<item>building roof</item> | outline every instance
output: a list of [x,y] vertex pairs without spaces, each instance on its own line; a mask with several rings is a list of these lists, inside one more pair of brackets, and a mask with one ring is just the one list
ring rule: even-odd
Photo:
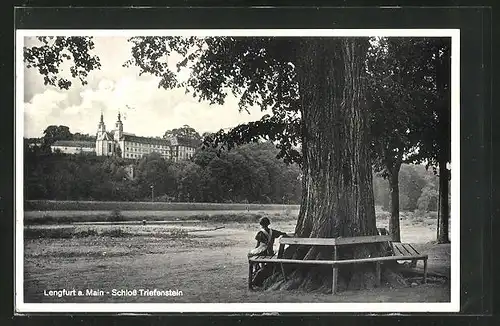
[[95,148],[95,142],[85,141],[80,141],[62,140],[58,140],[51,146],[57,146],[74,147],[78,147]]
[[177,145],[196,148],[202,143],[197,140],[188,138],[180,137],[176,136],[171,139],[167,139],[150,137],[144,137],[128,134],[124,134],[122,140],[127,141],[141,143],[146,144],[161,145],[168,146]]
[[114,132],[104,132],[102,133],[98,133],[96,137],[96,140],[109,140],[109,141],[113,140],[113,138]]
[[162,145],[167,146],[171,145],[171,141],[163,139],[162,138],[144,137],[126,134],[124,134],[122,139],[125,141],[149,144],[158,145]]
[[201,145],[201,141],[192,138],[182,137],[176,136],[178,145],[183,146],[196,148]]

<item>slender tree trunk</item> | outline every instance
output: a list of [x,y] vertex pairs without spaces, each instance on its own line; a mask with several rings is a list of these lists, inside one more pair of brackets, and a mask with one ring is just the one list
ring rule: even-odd
[[[368,112],[364,100],[364,64],[368,44],[367,39],[343,38],[333,39],[311,39],[303,40],[299,49],[299,58],[296,66],[302,104],[303,140],[303,188],[301,206],[295,232],[296,237],[313,237],[326,238],[371,235],[377,234],[376,225],[371,164],[369,153],[369,137]],[[297,288],[331,290],[331,267],[326,269],[305,267],[305,270],[295,269],[292,276],[281,288],[292,289]],[[375,285],[374,266],[352,265],[339,270],[339,287],[353,289],[373,287]],[[293,246],[286,250],[284,256],[299,259],[331,259],[333,254],[332,248],[320,249],[316,247],[298,249]],[[342,249],[338,254],[345,258],[359,258],[379,256],[383,253],[381,246],[360,245]],[[266,284],[274,289],[277,278]]]
[[399,199],[399,182],[398,177],[401,164],[397,164],[394,168],[389,170],[389,180],[391,196],[391,216],[389,222],[389,233],[392,237],[393,241],[400,242],[400,232]]
[[441,96],[440,104],[438,108],[439,125],[439,137],[438,141],[439,145],[439,153],[438,157],[439,163],[439,174],[440,218],[440,222],[438,238],[438,243],[449,243],[448,229],[449,213],[449,171],[446,166],[451,158],[451,97],[450,84],[451,76],[450,63],[451,65],[450,46],[443,45],[437,49],[436,56],[441,51],[445,51],[446,55],[443,55],[439,61],[436,74],[438,91]]
[[438,243],[443,244],[450,242],[448,232],[449,234],[449,203],[448,199],[449,189],[449,183],[448,170],[446,167],[446,163],[443,159],[439,164],[439,178],[440,214],[439,226],[438,239]]

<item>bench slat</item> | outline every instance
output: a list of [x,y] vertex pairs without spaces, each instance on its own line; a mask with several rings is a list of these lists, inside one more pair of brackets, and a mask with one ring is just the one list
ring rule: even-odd
[[345,245],[354,244],[371,243],[388,242],[392,241],[392,237],[388,235],[382,235],[384,236],[377,235],[375,236],[368,236],[352,237],[340,238],[336,238],[336,245]]
[[408,244],[408,245],[413,251],[412,255],[413,254],[419,255],[420,253],[411,245],[413,244]]
[[404,256],[404,253],[400,247],[399,243],[393,243],[394,253],[397,256]]
[[266,258],[252,257],[248,259],[253,262],[270,263],[282,263],[305,264],[330,265],[340,265],[358,263],[365,263],[381,261],[407,260],[422,259],[427,259],[429,255],[423,255],[415,256],[387,256],[366,258],[360,259],[334,260],[302,260],[286,259]]
[[402,243],[395,243],[397,242],[393,243],[394,253],[396,255],[401,256],[410,255],[417,256],[421,254],[410,244]]
[[371,243],[388,242],[392,241],[392,237],[387,235],[381,236],[375,235],[377,236],[363,236],[357,237],[335,238],[295,238],[291,237],[287,238],[280,238],[280,244],[293,245],[307,245],[328,246],[345,245],[354,244]]
[[290,237],[286,238],[280,238],[279,242],[281,243],[279,244],[294,245],[317,245],[332,246],[336,245],[336,239],[334,238],[297,238]]
[[408,245],[407,247],[406,245],[402,243],[401,246],[404,251],[405,254],[412,255],[412,252],[408,249]]

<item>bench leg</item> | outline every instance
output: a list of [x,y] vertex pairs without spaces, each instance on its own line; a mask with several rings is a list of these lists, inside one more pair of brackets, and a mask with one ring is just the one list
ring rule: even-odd
[[424,270],[423,283],[425,284],[427,281],[427,259],[424,259]]
[[287,280],[283,264],[281,262],[280,264],[281,270],[283,275],[284,281],[288,281]]
[[336,292],[337,282],[338,273],[338,270],[333,264],[332,269],[332,294],[333,296]]
[[381,262],[376,262],[376,283],[377,287],[380,287],[381,285]]
[[252,285],[253,269],[253,264],[250,260],[249,262],[249,266],[248,283],[248,287],[251,291],[252,289]]

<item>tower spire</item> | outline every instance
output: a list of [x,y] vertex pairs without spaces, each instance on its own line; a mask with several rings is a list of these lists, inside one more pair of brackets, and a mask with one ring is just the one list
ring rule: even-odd
[[101,110],[100,121],[98,125],[98,133],[101,133],[105,132],[105,125],[103,119],[103,113],[101,108]]
[[121,115],[119,110],[118,114],[118,118],[115,124],[115,131],[114,135],[115,141],[118,141],[122,139],[123,133],[123,124],[121,120]]

